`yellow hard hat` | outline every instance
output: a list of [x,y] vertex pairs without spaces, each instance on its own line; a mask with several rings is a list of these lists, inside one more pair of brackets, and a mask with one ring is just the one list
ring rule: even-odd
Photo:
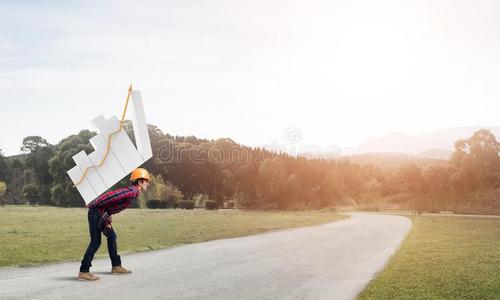
[[150,180],[150,176],[148,171],[146,169],[142,168],[136,168],[136,169],[132,171],[130,179],[130,181],[135,181],[139,179],[145,179]]

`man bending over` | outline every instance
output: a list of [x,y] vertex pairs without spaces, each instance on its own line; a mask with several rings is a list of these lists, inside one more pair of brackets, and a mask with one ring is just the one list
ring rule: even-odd
[[107,238],[107,246],[112,265],[111,274],[128,274],[132,272],[126,269],[121,266],[121,259],[117,252],[117,236],[111,224],[111,218],[113,214],[116,214],[129,207],[137,198],[142,190],[146,190],[148,186],[150,177],[148,171],[142,168],[137,168],[131,174],[130,180],[132,183],[130,186],[110,191],[91,201],[87,206],[89,208],[88,213],[88,218],[90,237],[90,242],[82,260],[78,277],[81,280],[87,280],[91,281],[98,280],[99,277],[89,272],[94,255],[100,247],[101,241],[101,231]]

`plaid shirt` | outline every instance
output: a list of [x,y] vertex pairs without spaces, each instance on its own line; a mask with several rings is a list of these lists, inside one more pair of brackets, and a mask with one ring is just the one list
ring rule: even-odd
[[140,188],[137,186],[128,186],[130,187],[121,188],[105,193],[89,203],[87,206],[89,208],[97,208],[102,215],[105,211],[110,215],[118,213],[130,206],[134,200],[138,197]]

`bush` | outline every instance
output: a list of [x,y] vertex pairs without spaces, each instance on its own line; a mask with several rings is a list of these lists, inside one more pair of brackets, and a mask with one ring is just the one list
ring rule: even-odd
[[37,203],[39,199],[40,195],[40,190],[38,185],[30,183],[31,184],[27,184],[22,187],[22,194],[24,199],[26,200],[32,205]]
[[159,206],[161,201],[156,199],[153,199],[146,201],[146,207],[152,209],[157,209]]
[[218,206],[216,201],[212,200],[205,200],[205,208],[208,210],[213,210],[218,209]]
[[207,194],[196,194],[192,199],[195,203],[195,207],[203,208],[204,206],[204,202],[210,200]]
[[7,184],[5,182],[1,181],[0,182],[0,204],[3,205],[4,205],[4,204],[3,200],[7,190]]
[[156,199],[150,199],[152,200],[148,200],[146,203],[147,208],[154,209],[163,209],[168,208],[168,203],[167,201],[163,201]]
[[179,208],[184,209],[194,209],[194,201],[190,200],[181,200],[176,202]]
[[[180,200],[184,197],[181,191],[174,185],[169,182],[165,182],[162,176],[160,175],[155,176],[151,174],[150,186],[146,192],[142,194],[143,199],[161,200],[161,203],[158,208],[166,208],[173,207],[173,202]],[[155,205],[158,204],[154,202],[150,205]]]

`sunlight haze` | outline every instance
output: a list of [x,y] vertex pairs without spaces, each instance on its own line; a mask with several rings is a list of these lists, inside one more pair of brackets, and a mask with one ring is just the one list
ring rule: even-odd
[[92,129],[90,121],[99,114],[120,116],[129,83],[142,92],[148,123],[156,125],[165,133],[213,139],[227,137],[246,145],[254,146],[282,142],[289,127],[300,131],[300,143],[319,146],[325,149],[330,145],[355,146],[368,139],[394,132],[417,134],[456,126],[499,126],[500,96],[499,76],[500,64],[500,1],[380,1],[176,1],[38,2],[20,5],[15,1],[3,1],[0,5],[0,89],[2,93],[0,116],[4,128],[0,137],[0,147],[6,155],[18,154],[23,136],[39,135],[54,143],[85,128]]

